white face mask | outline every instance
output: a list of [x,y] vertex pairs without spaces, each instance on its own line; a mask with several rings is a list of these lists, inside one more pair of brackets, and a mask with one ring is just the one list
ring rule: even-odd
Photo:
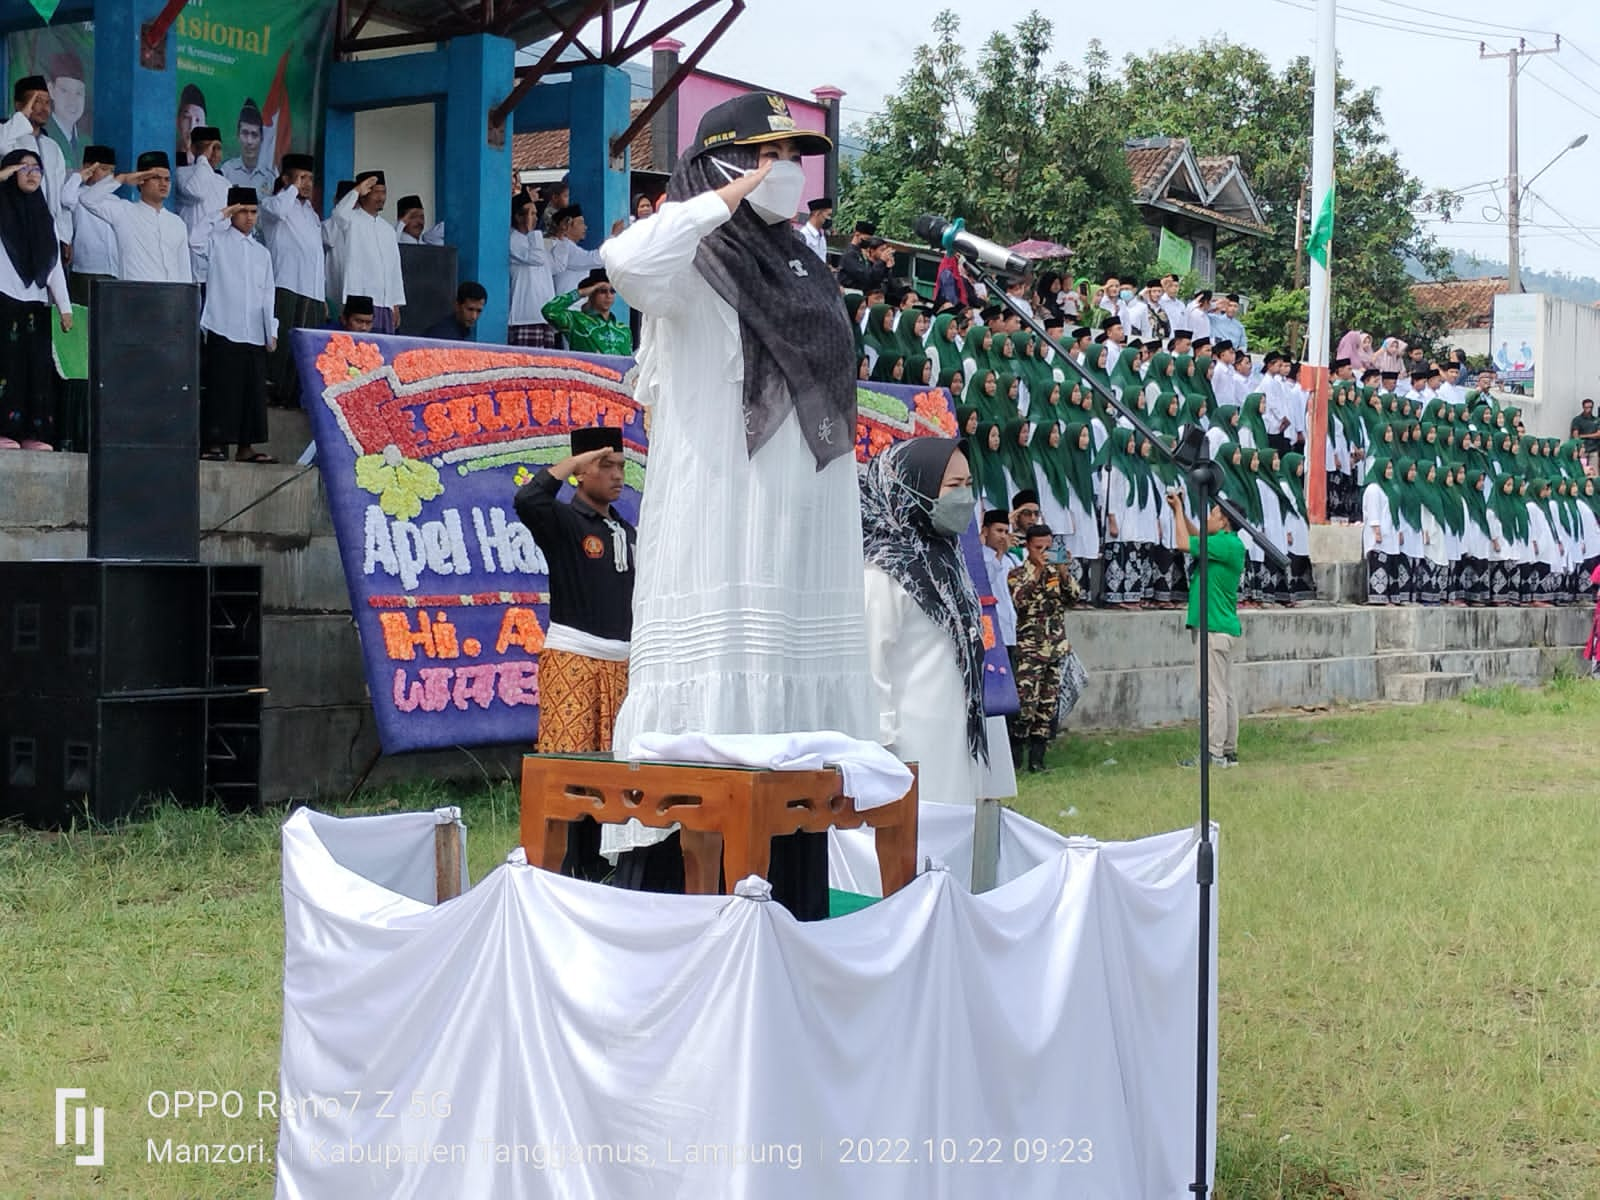
[[[800,164],[791,160],[780,160],[774,164],[766,176],[746,198],[752,209],[768,224],[776,224],[792,220],[797,213],[805,190],[805,176]],[[713,162],[730,182],[748,173],[714,157]]]

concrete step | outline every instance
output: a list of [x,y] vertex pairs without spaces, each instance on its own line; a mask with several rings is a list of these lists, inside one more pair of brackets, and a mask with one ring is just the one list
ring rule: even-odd
[[1471,673],[1451,672],[1428,672],[1424,673],[1398,673],[1387,676],[1384,681],[1383,694],[1386,700],[1397,703],[1418,704],[1458,698],[1473,684],[1473,677]]
[[273,409],[268,410],[269,424],[269,439],[266,450],[284,464],[295,464],[312,439],[309,416],[303,409]]

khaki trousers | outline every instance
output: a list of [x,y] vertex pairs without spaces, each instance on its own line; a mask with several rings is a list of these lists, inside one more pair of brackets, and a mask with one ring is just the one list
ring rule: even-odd
[[1207,649],[1209,673],[1207,695],[1209,752],[1213,758],[1237,753],[1238,733],[1238,707],[1232,684],[1232,669],[1236,651],[1242,639],[1225,633],[1209,632]]

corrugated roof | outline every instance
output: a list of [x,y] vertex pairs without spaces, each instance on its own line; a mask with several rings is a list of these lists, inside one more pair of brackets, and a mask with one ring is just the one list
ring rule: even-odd
[[1410,289],[1414,300],[1421,311],[1439,314],[1448,329],[1487,329],[1491,326],[1494,296],[1510,291],[1507,277],[1485,277],[1473,279],[1412,284]]

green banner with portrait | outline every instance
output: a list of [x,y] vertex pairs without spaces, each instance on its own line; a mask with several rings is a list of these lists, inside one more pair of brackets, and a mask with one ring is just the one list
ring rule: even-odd
[[[321,131],[322,92],[331,48],[334,5],[328,0],[191,0],[177,19],[177,89],[172,149],[186,148],[188,131],[196,125],[215,125],[222,133],[224,151],[223,173],[236,183],[270,189],[283,153],[313,152]],[[92,22],[25,29],[7,36],[7,94],[18,78],[42,74],[51,93],[53,114],[46,131],[60,145],[70,168],[80,166],[83,147],[94,142],[94,31]]]

